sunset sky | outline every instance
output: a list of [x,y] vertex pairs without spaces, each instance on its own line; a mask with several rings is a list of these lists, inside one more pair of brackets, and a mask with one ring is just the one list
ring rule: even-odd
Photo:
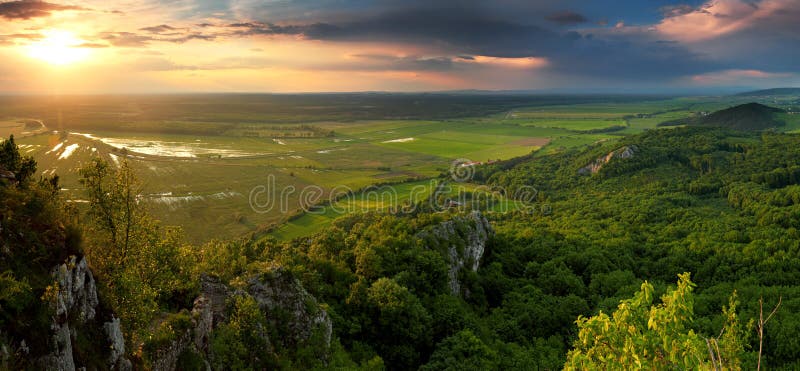
[[751,88],[800,85],[800,0],[730,0],[674,2],[661,0],[579,1],[498,0],[491,1],[409,0],[239,0],[217,1],[202,0],[144,1],[122,0],[60,1],[23,1],[0,1],[0,93],[287,92],[380,91],[429,91],[474,89],[559,91],[568,92],[709,92]]

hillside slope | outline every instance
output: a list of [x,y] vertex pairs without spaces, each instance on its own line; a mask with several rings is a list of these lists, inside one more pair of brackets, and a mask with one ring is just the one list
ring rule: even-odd
[[773,89],[768,89],[752,91],[745,92],[737,94],[734,96],[749,97],[755,97],[778,96],[789,96],[800,95],[800,88],[771,88]]
[[31,178],[36,166],[32,159],[20,155],[12,137],[0,144],[0,196],[0,369],[20,369],[73,370],[77,368],[131,370],[131,363],[125,357],[125,343],[119,321],[99,296],[94,277],[83,255],[80,236],[67,207],[58,196],[58,177],[35,180]]
[[[763,367],[790,370],[800,367],[800,350],[795,341],[800,335],[800,147],[800,135],[700,127],[683,127],[649,132],[550,155],[525,157],[476,167],[473,180],[520,201],[516,208],[504,213],[488,211],[489,199],[476,190],[465,196],[478,201],[436,210],[430,204],[393,213],[354,214],[338,219],[320,233],[283,243],[271,239],[218,242],[199,247],[183,246],[165,262],[176,262],[177,274],[151,280],[165,287],[140,328],[141,352],[126,348],[135,367],[173,369],[328,369],[396,370],[495,369],[511,370],[558,369],[590,349],[579,337],[607,313],[627,311],[620,303],[635,304],[636,315],[614,325],[627,335],[614,341],[635,341],[638,355],[655,369],[701,369],[711,363],[705,341],[730,328],[726,336],[742,347],[724,347],[726,364],[756,369],[759,340],[745,324],[758,316],[760,298],[766,310],[782,299],[781,307],[764,330]],[[12,283],[36,279],[38,291],[25,302],[40,303],[39,294],[51,279],[47,270],[64,259],[60,248],[34,254],[56,253],[36,274],[15,267],[32,266],[33,258],[0,267],[13,272]],[[20,347],[22,308],[15,300],[0,297],[3,333],[0,342]],[[47,221],[25,225],[29,232],[4,234],[3,238],[45,238]],[[38,202],[12,202],[14,218],[5,217],[3,226],[8,229]],[[617,358],[612,347],[592,357],[617,363],[612,368],[636,368],[628,358]],[[131,301],[115,306],[123,325],[139,302]],[[50,321],[46,314],[27,334],[48,334]],[[662,338],[661,324],[689,342],[674,343]],[[158,248],[159,256],[169,251],[165,242],[144,242],[140,246]],[[649,346],[669,348],[679,358],[663,357]],[[734,306],[742,326],[727,328]],[[640,342],[633,327],[649,333],[648,342]],[[149,266],[158,260],[143,254],[140,259]],[[678,275],[680,296],[671,288]],[[1,190],[25,192],[13,184]],[[127,299],[136,292],[121,291]]]
[[682,119],[667,121],[658,125],[661,126],[674,126],[683,125],[703,127],[717,127],[747,131],[754,131],[771,129],[783,126],[786,123],[776,116],[786,111],[757,103],[748,103],[714,112],[707,115],[698,115]]

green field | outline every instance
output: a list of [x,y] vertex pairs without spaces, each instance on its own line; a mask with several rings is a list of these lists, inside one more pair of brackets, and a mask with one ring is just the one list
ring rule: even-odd
[[[533,153],[549,154],[654,129],[659,123],[742,103],[735,97],[647,98],[562,97],[494,98],[484,103],[477,97],[430,96],[372,97],[268,97],[235,95],[217,97],[220,103],[203,96],[135,97],[100,97],[80,103],[76,97],[63,100],[55,111],[52,99],[43,103],[32,98],[10,105],[0,104],[0,124],[3,135],[17,134],[22,153],[36,157],[41,175],[59,174],[65,195],[80,204],[83,196],[77,171],[97,155],[112,163],[129,160],[143,182],[142,196],[156,216],[167,224],[182,226],[195,242],[236,237],[248,233],[274,229],[276,238],[296,237],[328,223],[337,215],[327,212],[301,216],[284,225],[291,215],[301,213],[300,192],[309,187],[318,187],[325,193],[340,187],[359,189],[376,184],[389,184],[414,180],[425,182],[447,171],[455,159],[483,162],[508,159]],[[289,191],[281,208],[256,212],[250,205],[250,192],[267,184],[273,178],[277,189]],[[800,115],[785,114],[786,131],[800,132]],[[40,119],[46,129],[25,131],[22,123]],[[386,205],[371,205],[371,209],[381,209]],[[349,205],[365,203],[350,199]],[[51,115],[60,110],[58,120]],[[398,185],[405,188],[415,182]]]
[[435,187],[435,182],[431,180],[416,181],[388,186],[381,186],[357,192],[352,195],[343,197],[324,207],[303,213],[271,231],[268,234],[280,240],[287,240],[311,234],[329,225],[337,218],[350,213],[360,213],[378,211],[385,211],[392,207],[396,207],[405,204],[410,204],[427,198]]
[[[512,200],[493,192],[485,186],[469,183],[459,183],[453,182],[445,183],[442,188],[438,188],[438,199],[431,199],[431,195],[441,182],[437,180],[426,180],[390,185],[372,187],[338,199],[330,204],[300,214],[283,224],[270,231],[268,235],[280,240],[288,240],[313,234],[328,226],[336,219],[345,215],[356,213],[399,211],[409,211],[413,208],[426,206],[444,212],[453,209],[473,208],[481,201],[493,196],[494,200],[490,206],[481,209],[487,212],[503,212],[522,209],[526,206],[524,202]],[[468,191],[471,197],[465,196]],[[450,204],[451,200],[458,204]]]

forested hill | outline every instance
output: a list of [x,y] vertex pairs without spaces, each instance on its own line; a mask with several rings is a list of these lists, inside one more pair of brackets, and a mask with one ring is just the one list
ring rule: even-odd
[[757,97],[774,96],[785,96],[800,95],[800,88],[774,88],[772,89],[766,89],[764,90],[750,91],[737,94],[735,96]]
[[[582,308],[586,314],[612,311],[620,298],[631,295],[643,279],[658,282],[655,287],[674,281],[675,274],[690,271],[697,286],[694,305],[696,320],[691,327],[708,336],[720,330],[722,318],[718,312],[734,289],[739,293],[741,321],[757,318],[759,297],[764,296],[765,308],[784,298],[775,322],[766,326],[765,355],[772,368],[795,369],[800,365],[800,349],[793,338],[800,334],[800,187],[800,136],[781,134],[756,134],[713,128],[680,128],[652,131],[614,143],[601,144],[587,150],[529,159],[505,169],[500,163],[478,174],[489,184],[512,191],[526,185],[539,189],[538,197],[550,214],[503,216],[496,223],[497,236],[489,259],[480,273],[487,287],[504,288],[490,300],[510,323],[503,325],[505,339],[524,338],[526,329],[537,332],[540,342],[554,334],[540,329],[551,324],[557,314],[538,316],[531,324],[514,318],[528,312],[547,313],[545,306],[522,300],[525,290],[535,290],[551,300],[576,300],[569,308]],[[636,148],[631,158],[613,157],[595,173],[582,175],[580,169],[624,147]],[[741,357],[754,370],[753,357],[758,345],[749,329],[749,351]],[[565,319],[557,332],[565,341],[575,334]]]
[[[385,215],[357,215],[342,219],[315,237],[286,245],[273,257],[303,272],[305,286],[332,309],[335,330],[345,348],[355,350],[357,359],[383,358],[390,369],[452,369],[469,365],[475,369],[560,369],[564,364],[573,369],[618,367],[637,358],[646,369],[711,367],[705,338],[714,340],[724,328],[728,340],[720,339],[721,356],[731,368],[755,369],[759,339],[747,323],[757,316],[761,296],[768,311],[782,298],[782,305],[765,330],[762,362],[772,369],[794,369],[800,366],[800,349],[793,344],[800,332],[800,169],[800,136],[768,133],[758,134],[714,128],[678,128],[670,130],[656,130],[578,151],[524,158],[476,169],[476,179],[512,195],[535,188],[538,192],[530,207],[515,212],[487,214],[493,229],[476,271],[461,269],[459,295],[451,295],[446,276],[452,255],[435,253],[448,245],[470,252],[466,229],[437,242],[418,237],[420,232],[457,212],[397,216]],[[602,315],[575,327],[575,318],[614,312],[621,300],[634,297],[627,308],[638,308],[621,314],[616,325],[604,324]],[[610,347],[578,340],[582,337],[616,343],[635,342],[637,347]],[[683,281],[676,292],[670,289],[682,272],[690,272],[694,284]],[[630,338],[630,328],[637,328],[638,337]],[[666,304],[655,298],[668,293]],[[581,171],[593,163],[595,171]]]
[[[79,217],[65,212],[54,191],[56,180],[20,182],[30,164],[13,154],[0,158],[17,179],[0,184],[0,212],[4,225],[0,283],[24,295],[0,295],[0,344],[14,350],[0,366],[36,367],[30,362],[66,349],[52,336],[55,306],[64,288],[53,284],[48,272],[75,269],[72,263],[54,271],[48,268],[70,254],[86,255],[96,279],[101,301],[94,300],[99,318],[87,322],[99,325],[118,317],[125,335],[125,358],[141,369],[302,369],[421,370],[646,369],[713,369],[721,359],[728,369],[756,369],[760,342],[763,368],[793,370],[800,367],[800,195],[800,136],[768,132],[755,133],[714,128],[685,127],[644,133],[548,156],[538,155],[477,167],[473,180],[522,199],[520,209],[502,213],[491,211],[492,197],[464,194],[466,201],[443,211],[425,205],[396,214],[356,214],[341,218],[319,234],[287,242],[248,239],[197,246],[180,243],[180,234],[143,217],[126,185],[135,183],[125,165],[116,171],[99,161],[83,171],[92,211]],[[77,331],[73,338],[76,366],[108,366],[107,341],[86,342],[98,333]],[[759,299],[767,312],[782,302],[759,338],[751,320],[759,318]],[[81,310],[72,310],[66,323],[85,321]],[[132,227],[131,240],[122,240],[120,226]],[[42,339],[33,347],[22,339]],[[104,227],[103,220],[113,220],[115,228]]]
[[682,125],[708,127],[717,127],[747,131],[756,131],[777,128],[785,125],[785,122],[778,117],[777,114],[786,112],[780,109],[756,103],[748,103],[707,114],[700,114],[687,118],[663,122],[658,126],[673,126]]

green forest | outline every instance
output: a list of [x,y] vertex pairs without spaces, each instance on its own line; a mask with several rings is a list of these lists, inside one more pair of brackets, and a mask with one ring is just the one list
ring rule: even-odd
[[[56,333],[68,330],[75,365],[95,369],[111,368],[204,370],[211,369],[453,370],[642,369],[800,369],[800,140],[800,136],[770,132],[752,132],[703,127],[680,127],[654,130],[584,147],[522,157],[477,167],[472,181],[492,187],[510,198],[525,196],[525,209],[494,213],[485,202],[436,211],[426,200],[414,209],[343,216],[322,232],[283,243],[268,237],[190,245],[180,229],[160,224],[137,199],[142,186],[131,166],[114,167],[99,159],[81,170],[87,208],[61,199],[58,176],[35,177],[36,162],[20,154],[13,137],[1,143],[0,156],[0,369],[41,369],[65,348]],[[84,298],[77,279],[65,280],[60,272],[78,272],[85,257],[97,288],[97,298]],[[107,343],[115,327],[125,340]]]

